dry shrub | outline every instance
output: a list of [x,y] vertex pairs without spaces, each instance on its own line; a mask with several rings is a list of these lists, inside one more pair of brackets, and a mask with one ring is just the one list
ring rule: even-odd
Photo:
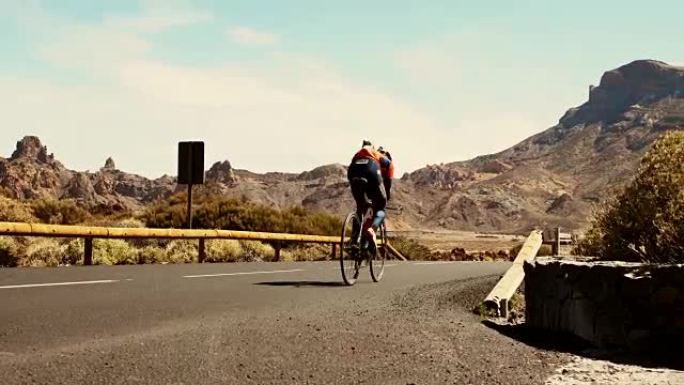
[[[539,256],[552,256],[553,254],[551,245],[543,244],[542,244],[536,255]],[[510,249],[510,254],[511,258],[515,259],[522,248],[523,244],[519,244]]]
[[93,242],[93,264],[104,265],[113,265],[134,264],[138,263],[138,250],[123,240],[117,239],[95,239]]
[[65,263],[71,265],[82,264],[84,255],[84,240],[79,238],[71,240],[66,243],[63,248],[63,259]]
[[133,218],[125,218],[113,222],[110,226],[112,227],[123,228],[143,228],[146,226],[145,225],[141,220]]
[[269,261],[274,259],[275,255],[275,249],[271,246],[262,242],[258,241],[240,241],[240,244],[243,251],[242,260],[247,262],[260,261]]
[[52,224],[68,225],[81,224],[90,218],[90,214],[71,200],[63,200],[41,199],[32,202],[31,206],[34,216],[43,223]]
[[642,159],[635,179],[626,187],[622,193],[606,202],[596,213],[590,229],[575,250],[576,254],[595,256],[609,260],[640,261],[662,263],[684,263],[684,131],[671,131],[658,140]]
[[189,263],[193,262],[197,260],[198,252],[198,247],[197,242],[186,241],[182,240],[175,240],[168,243],[165,250],[166,252],[166,260],[170,263]]
[[12,238],[6,237],[0,237],[0,267],[16,267],[19,263],[19,248],[16,241]]
[[[282,210],[268,206],[247,201],[209,195],[200,195],[195,202],[195,211],[193,215],[193,228],[218,229],[253,231],[278,232],[304,234],[338,235],[342,224],[340,218],[324,213],[311,211],[298,207]],[[140,218],[148,227],[169,228],[184,228],[186,224],[186,198],[184,194],[177,194],[146,209]]]
[[413,239],[408,238],[404,237],[392,237],[389,241],[390,244],[408,260],[423,260],[432,258],[433,254],[429,247]]
[[205,249],[206,255],[205,262],[238,262],[242,256],[244,251],[239,241],[235,240],[211,240],[206,242]]
[[138,263],[144,264],[147,263],[166,263],[169,261],[166,250],[162,248],[154,246],[146,246],[138,250]]
[[32,214],[31,208],[27,205],[17,200],[1,196],[0,197],[0,222],[34,222],[35,220]]
[[39,238],[30,242],[26,248],[25,252],[18,265],[25,267],[53,267],[65,264],[63,248],[57,240],[46,238]]
[[283,254],[281,252],[281,261],[293,260],[296,261],[318,261],[330,259],[332,250],[330,245],[318,244],[312,244],[310,245],[300,245],[289,249],[287,258],[283,258]]

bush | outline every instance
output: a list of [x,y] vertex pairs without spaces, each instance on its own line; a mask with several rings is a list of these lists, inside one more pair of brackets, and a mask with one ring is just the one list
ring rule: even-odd
[[119,220],[118,220],[111,223],[110,227],[123,228],[143,228],[146,226],[145,225],[141,220],[133,218],[127,218]]
[[55,239],[41,238],[30,243],[26,249],[24,258],[22,258],[19,264],[25,267],[53,267],[65,264],[64,259],[64,251],[62,246]]
[[267,244],[263,243],[259,241],[240,241],[240,244],[243,250],[242,260],[247,262],[258,261],[269,261],[274,259],[275,255],[275,249],[271,246]]
[[[292,233],[304,234],[337,235],[341,227],[340,219],[325,213],[313,212],[297,207],[285,210],[278,210],[269,206],[252,203],[243,200],[229,199],[222,197],[204,197],[197,200],[193,217],[193,227],[198,228]],[[186,203],[184,195],[175,195],[170,198],[154,205],[146,210],[140,218],[148,227],[171,228],[182,228],[186,226]]]
[[206,242],[205,249],[206,255],[205,262],[236,262],[240,260],[244,252],[240,242],[236,240],[211,240]]
[[[101,224],[101,226],[119,228],[126,228],[130,229],[139,228],[144,228],[145,224],[141,220],[133,218],[124,218],[120,219],[116,219],[110,220],[107,223]],[[130,245],[139,249],[150,246],[158,246],[160,240],[152,238],[131,238],[126,240]]]
[[14,198],[14,193],[13,195],[12,191],[5,187],[0,186],[0,197],[10,198]]
[[403,237],[394,237],[389,240],[390,244],[408,260],[419,260],[430,259],[433,253],[428,247],[412,239]]
[[33,213],[41,222],[49,224],[74,225],[83,223],[90,217],[89,213],[77,205],[74,201],[68,200],[56,200],[42,199],[32,202],[32,209]]
[[179,240],[175,240],[168,243],[165,250],[166,254],[166,260],[171,263],[190,263],[196,260],[198,255],[198,245],[194,242]]
[[[536,255],[537,256],[552,256],[553,254],[552,246],[547,244],[542,244]],[[522,248],[523,244],[520,244],[515,246],[510,250],[510,254],[511,258],[515,259]]]
[[16,242],[13,238],[4,237],[0,237],[0,267],[16,267],[19,263],[19,258],[18,251],[19,249]]
[[663,118],[663,122],[671,124],[682,125],[684,125],[684,116],[680,115],[671,115]]
[[133,215],[132,211],[123,205],[118,203],[112,204],[107,204],[104,203],[100,204],[88,205],[87,210],[92,216],[101,220],[103,219],[106,221],[116,220],[118,218],[124,218],[129,217]]
[[281,252],[281,261],[289,260],[292,261],[318,261],[330,259],[332,250],[330,245],[316,244],[312,245],[300,245],[289,250],[287,258],[285,258]]
[[298,258],[292,250],[281,250],[281,252],[279,262],[293,262],[299,260],[296,258]]
[[138,263],[138,250],[123,240],[117,239],[95,239],[93,242],[93,264],[100,265],[113,265],[134,264]]
[[651,149],[642,159],[635,178],[624,190],[621,194],[605,203],[596,213],[590,228],[575,250],[576,254],[595,256],[609,260],[639,261],[665,263],[684,263],[684,131],[666,133],[660,140],[656,141]]
[[553,250],[551,245],[546,244],[542,244],[539,250],[538,251],[537,256],[552,256],[553,254]]
[[84,241],[81,239],[73,239],[66,244],[63,248],[63,260],[65,264],[74,265],[83,263],[84,251]]
[[169,261],[167,254],[165,249],[159,247],[151,246],[146,246],[138,250],[138,263],[142,264],[153,263],[165,263]]
[[25,204],[19,201],[2,196],[0,196],[0,221],[5,222],[33,222],[35,219],[30,208]]

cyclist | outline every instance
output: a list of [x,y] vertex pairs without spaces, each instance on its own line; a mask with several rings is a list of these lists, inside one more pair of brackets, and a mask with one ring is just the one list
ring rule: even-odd
[[[372,224],[367,228],[365,236],[372,241],[374,249],[376,242],[376,231],[382,223],[385,217],[385,210],[388,198],[390,196],[391,180],[393,176],[393,163],[389,157],[376,150],[370,141],[364,139],[361,149],[356,152],[348,169],[348,178],[356,205],[357,214],[360,219],[369,207],[373,208],[373,214]],[[360,229],[355,221],[352,231],[352,239],[357,239]]]
[[379,146],[378,151],[387,158],[390,162],[389,166],[385,169],[380,171],[382,171],[383,184],[385,189],[387,201],[389,202],[391,199],[391,191],[392,179],[394,175],[394,164],[390,153],[385,149],[381,146]]

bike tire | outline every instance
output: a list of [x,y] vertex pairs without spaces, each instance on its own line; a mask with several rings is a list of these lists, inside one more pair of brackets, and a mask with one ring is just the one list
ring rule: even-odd
[[379,282],[383,278],[385,267],[385,263],[387,258],[388,252],[387,243],[386,228],[384,222],[379,226],[378,237],[378,245],[375,252],[371,257],[370,266],[370,271],[371,277],[374,282]]
[[[352,235],[353,227],[355,222],[357,223],[360,230],[361,223],[356,213],[351,213],[346,216],[343,226],[340,243],[340,266],[343,280],[346,285],[351,286],[355,284],[359,274],[359,267],[360,269],[358,255],[354,255],[351,245],[353,244]],[[357,253],[361,252],[357,248]]]

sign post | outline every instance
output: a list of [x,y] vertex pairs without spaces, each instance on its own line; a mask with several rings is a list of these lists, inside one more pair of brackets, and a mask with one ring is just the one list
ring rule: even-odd
[[186,184],[188,187],[187,214],[187,228],[192,229],[192,186],[195,184],[204,184],[204,142],[200,141],[192,141],[190,142],[179,142],[178,161],[178,184]]

